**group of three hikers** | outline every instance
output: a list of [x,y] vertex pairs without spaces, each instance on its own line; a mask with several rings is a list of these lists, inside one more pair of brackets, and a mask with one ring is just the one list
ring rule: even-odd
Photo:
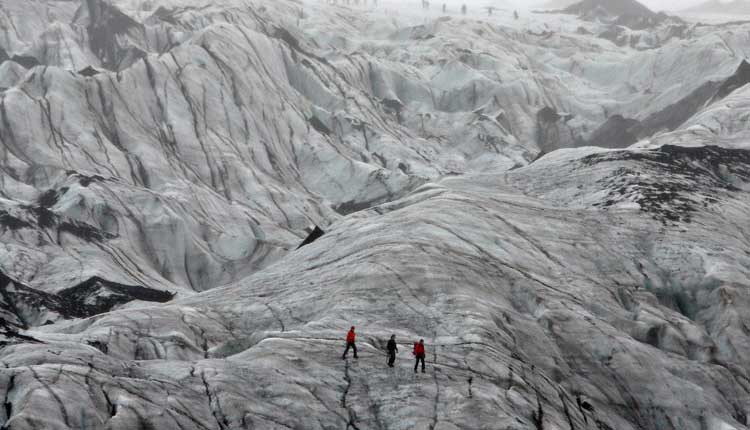
[[[420,339],[419,342],[415,342],[413,352],[416,360],[414,368],[415,374],[421,361],[421,369],[422,373],[425,373],[425,352],[424,339]],[[352,349],[355,360],[358,358],[355,340],[356,340],[355,328],[353,325],[346,336],[346,348],[342,356],[342,359],[346,359],[349,350]],[[387,344],[388,360],[388,367],[394,367],[396,356],[398,349],[395,337],[393,334]]]

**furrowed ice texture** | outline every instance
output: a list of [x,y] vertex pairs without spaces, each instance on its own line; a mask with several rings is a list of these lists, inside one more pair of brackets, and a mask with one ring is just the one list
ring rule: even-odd
[[[641,10],[634,2],[624,11],[606,8],[607,1],[585,1],[567,12],[513,16],[512,11],[473,10],[466,16],[402,9],[381,0],[378,8],[292,1],[192,0],[5,0],[0,9],[0,341],[0,425],[9,429],[548,429],[747,429],[750,398],[748,350],[750,167],[747,95],[750,24],[694,25]],[[350,325],[358,326],[359,361],[341,361],[343,337]],[[428,374],[412,374],[411,343],[426,339]],[[396,369],[386,369],[385,343],[394,332],[400,345]]]

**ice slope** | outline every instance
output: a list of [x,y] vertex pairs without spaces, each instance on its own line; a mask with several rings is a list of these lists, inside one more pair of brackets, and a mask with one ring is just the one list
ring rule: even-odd
[[[29,8],[14,0],[4,7],[7,28],[25,28],[5,34],[6,59],[0,67],[5,89],[0,100],[2,252],[0,270],[18,284],[53,294],[97,279],[183,295],[239,280],[285,255],[302,241],[312,225],[326,227],[344,215],[403,196],[423,183],[445,175],[514,169],[556,148],[593,144],[622,147],[661,131],[676,129],[692,116],[718,109],[722,98],[711,90],[734,75],[748,45],[744,25],[694,28],[689,35],[644,52],[617,46],[578,29],[598,26],[566,15],[529,15],[517,20],[506,10],[489,17],[473,10],[468,17],[406,9],[392,17],[393,5],[338,7],[317,3],[273,2],[171,3],[34,1]],[[48,37],[51,28],[70,33],[61,40]],[[109,27],[117,30],[110,38],[98,34]]]
[[[21,342],[4,348],[6,400],[10,428],[137,428],[147,424],[156,428],[543,428],[692,429],[747,428],[747,334],[744,330],[749,238],[741,219],[747,212],[748,153],[740,150],[666,148],[645,151],[567,150],[548,155],[528,167],[503,174],[457,177],[422,187],[408,198],[348,217],[315,242],[245,280],[158,307],[139,305],[88,319],[25,332],[41,343]],[[428,374],[412,375],[408,343],[420,337],[428,340]],[[360,360],[341,361],[341,337],[351,323],[359,327]],[[392,332],[402,341],[397,369],[387,370],[382,347]],[[733,182],[721,177],[722,168],[734,174]],[[55,401],[63,394],[76,402]]]
[[[28,71],[21,82],[5,91],[2,98],[3,184],[4,209],[8,216],[28,223],[4,228],[5,243],[17,246],[3,262],[3,270],[19,282],[37,282],[42,289],[60,289],[96,276],[168,289],[203,290],[230,281],[282,253],[304,237],[307,226],[328,223],[342,213],[377,200],[387,199],[425,180],[395,167],[385,170],[386,159],[397,165],[388,147],[405,154],[412,152],[397,143],[409,134],[389,125],[382,138],[357,119],[342,115],[336,139],[318,117],[326,115],[323,106],[310,104],[293,86],[297,84],[332,102],[319,104],[334,111],[347,105],[347,90],[362,99],[349,102],[369,113],[373,123],[384,115],[373,101],[342,85],[335,70],[294,44],[292,37],[250,10],[243,11],[246,25],[210,24],[194,32],[189,42],[173,48],[167,55],[151,54],[120,73],[103,72],[87,78],[60,67],[38,67]],[[344,140],[347,134],[373,140],[374,150],[349,146]],[[85,225],[96,234],[83,235],[59,228],[66,221]],[[307,56],[325,70],[307,69]],[[43,248],[45,256],[36,262],[31,255]],[[218,9],[204,11],[206,20],[213,19]],[[81,271],[60,271],[72,264]],[[269,26],[264,34],[251,26]],[[18,260],[30,261],[27,267],[19,267]],[[39,230],[47,232],[37,240]]]
[[675,131],[659,134],[649,139],[645,139],[637,144],[638,147],[654,147],[666,144],[677,144],[685,146],[719,145],[723,147],[749,149],[747,121],[750,110],[748,103],[748,96],[750,92],[750,88],[746,85],[718,103],[715,103],[693,116]]

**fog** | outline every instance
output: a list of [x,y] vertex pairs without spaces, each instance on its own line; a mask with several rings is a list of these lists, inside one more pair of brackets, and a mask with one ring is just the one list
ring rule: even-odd
[[[470,6],[481,7],[492,5],[499,6],[512,6],[521,9],[532,9],[549,2],[551,0],[458,0],[453,0],[443,1],[437,0],[432,3],[446,3],[453,5],[461,3],[465,3]],[[672,11],[684,9],[704,2],[707,0],[640,0],[640,2],[655,11],[668,10]],[[404,3],[412,1],[416,2],[417,0],[405,0]]]

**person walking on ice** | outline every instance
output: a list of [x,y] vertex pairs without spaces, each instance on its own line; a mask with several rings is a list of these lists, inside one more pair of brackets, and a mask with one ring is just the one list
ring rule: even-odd
[[397,343],[396,345],[395,335],[392,335],[390,339],[387,344],[388,360],[388,366],[390,367],[394,367],[395,357],[396,359],[396,353],[398,352]]
[[421,360],[422,369],[422,373],[425,373],[425,354],[424,339],[420,339],[420,341],[414,344],[414,348],[413,353],[416,359],[414,368],[414,372],[417,373],[418,366]]
[[342,356],[342,359],[346,359],[350,347],[353,351],[354,358],[356,359],[358,358],[357,354],[357,350],[355,342],[356,339],[355,328],[356,327],[352,326],[347,334],[346,339],[346,348]]

